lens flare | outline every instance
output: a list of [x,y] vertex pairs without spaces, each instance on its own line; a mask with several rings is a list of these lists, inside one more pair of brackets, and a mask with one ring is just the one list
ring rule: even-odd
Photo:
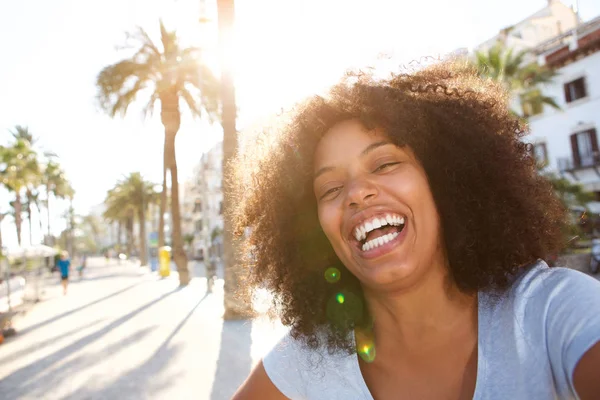
[[374,344],[370,344],[368,345],[364,345],[361,347],[359,352],[358,352],[360,356],[365,362],[370,363],[374,361],[376,357],[376,352]]
[[341,293],[339,293],[336,295],[336,299],[339,304],[343,304],[345,300],[345,296]]
[[370,363],[374,361],[376,357],[376,350],[374,334],[373,334],[372,326],[370,327],[356,328],[355,332],[356,350],[358,354],[365,362]]
[[338,269],[334,267],[329,267],[325,272],[325,278],[327,282],[331,283],[335,283],[339,281],[341,277],[341,273],[340,273],[339,269]]

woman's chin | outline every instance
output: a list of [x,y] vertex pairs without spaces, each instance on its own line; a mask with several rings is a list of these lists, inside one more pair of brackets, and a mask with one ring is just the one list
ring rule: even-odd
[[416,269],[411,263],[401,262],[394,262],[391,260],[387,262],[371,263],[367,265],[361,265],[359,274],[357,277],[362,284],[374,289],[381,289],[391,287],[395,288],[410,285],[411,278],[414,276]]

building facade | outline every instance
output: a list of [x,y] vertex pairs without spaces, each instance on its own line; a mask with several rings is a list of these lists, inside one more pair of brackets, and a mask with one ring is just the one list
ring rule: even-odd
[[537,46],[533,51],[538,56],[538,62],[555,70],[557,74],[552,83],[541,88],[544,95],[552,97],[560,107],[560,111],[547,106],[534,111],[534,115],[529,118],[531,133],[527,139],[533,144],[533,150],[538,161],[546,165],[548,170],[555,171],[575,182],[582,184],[585,189],[596,194],[600,200],[600,155],[598,143],[598,131],[600,127],[600,17]]
[[182,228],[184,235],[188,240],[188,252],[190,257],[197,260],[204,260],[210,256],[220,257],[222,250],[222,235],[223,225],[222,206],[223,196],[221,183],[222,177],[222,143],[218,143],[206,153],[203,154],[199,164],[195,167],[192,180],[186,182],[183,199],[183,224]]
[[515,51],[528,50],[548,40],[571,30],[575,28],[578,24],[579,19],[576,12],[570,7],[557,0],[548,0],[547,5],[542,9],[513,25],[503,29],[496,35],[478,46],[475,50],[484,51],[492,47],[498,42],[502,43],[505,47],[514,49]]

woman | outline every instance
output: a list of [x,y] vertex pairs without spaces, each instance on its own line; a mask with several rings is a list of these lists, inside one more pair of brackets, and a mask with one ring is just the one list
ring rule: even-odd
[[565,212],[548,182],[537,174],[529,147],[521,141],[526,129],[509,111],[507,94],[497,84],[479,79],[474,69],[466,64],[448,61],[408,74],[393,75],[389,80],[375,80],[361,74],[336,85],[327,98],[315,97],[303,105],[286,127],[246,148],[237,165],[240,196],[235,220],[239,231],[251,226],[246,242],[251,261],[249,283],[268,287],[275,295],[274,303],[283,323],[291,327],[290,333],[261,361],[234,397],[240,399],[511,399],[598,398],[600,388],[600,283],[574,270],[548,267],[542,260],[562,248]]

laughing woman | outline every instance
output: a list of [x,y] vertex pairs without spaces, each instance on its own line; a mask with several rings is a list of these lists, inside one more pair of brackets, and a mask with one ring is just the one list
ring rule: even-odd
[[561,249],[565,212],[548,182],[538,175],[528,147],[521,140],[526,130],[508,109],[508,96],[499,85],[478,78],[474,69],[458,62],[443,62],[409,74],[394,75],[389,80],[376,80],[364,75],[353,76],[333,88],[327,97],[314,97],[300,107],[284,129],[274,131],[246,148],[237,163],[240,197],[234,218],[239,232],[252,227],[246,238],[251,285],[267,287],[274,293],[274,306],[290,333],[262,360],[236,394],[235,399],[566,399],[597,399],[600,394],[600,282],[573,270],[548,267],[543,260]]

